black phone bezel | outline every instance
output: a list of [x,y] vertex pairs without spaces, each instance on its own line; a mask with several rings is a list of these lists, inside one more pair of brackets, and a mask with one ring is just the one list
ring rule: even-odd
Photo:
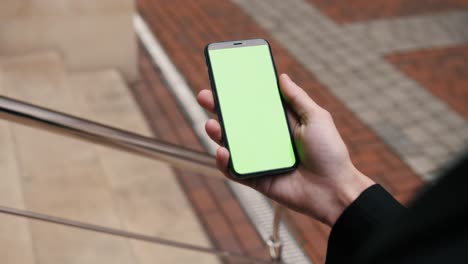
[[219,106],[219,102],[216,85],[215,84],[209,54],[209,46],[215,44],[225,44],[232,43],[232,47],[227,48],[241,48],[250,45],[240,45],[237,43],[247,43],[250,41],[259,40],[263,40],[268,47],[270,56],[274,69],[277,86],[280,96],[284,115],[286,119],[288,129],[292,145],[295,158],[295,163],[290,167],[268,170],[244,174],[236,172],[233,165],[231,155],[229,159],[228,170],[232,176],[238,179],[245,179],[275,174],[281,174],[293,171],[297,168],[299,161],[296,147],[286,110],[287,105],[283,96],[280,90],[279,78],[278,77],[277,70],[271,46],[267,40],[261,38],[257,39],[239,40],[208,43],[205,47],[204,51],[206,64],[211,87],[214,96],[215,108],[221,126],[222,134],[222,143],[229,151],[229,144],[224,127],[223,117]]

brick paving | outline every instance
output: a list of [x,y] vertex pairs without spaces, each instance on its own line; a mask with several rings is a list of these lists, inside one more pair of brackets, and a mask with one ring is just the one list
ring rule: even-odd
[[413,15],[417,15],[454,10],[468,9],[468,2],[464,0],[378,0],[369,1],[367,0],[337,0],[333,1],[327,0],[307,0],[310,2],[333,19],[335,21],[342,24],[354,22],[396,17]]
[[[381,124],[380,131],[369,125],[366,119],[378,118],[382,111],[375,113],[368,111],[364,114],[357,112],[359,100],[352,102],[356,105],[350,105],[348,100],[336,92],[336,84],[342,82],[353,84],[350,79],[362,85],[362,79],[353,78],[353,66],[357,65],[364,75],[382,75],[388,78],[403,78],[403,87],[415,84],[391,66],[380,54],[368,54],[366,47],[356,47],[355,38],[349,34],[342,34],[342,30],[326,19],[321,20],[321,13],[312,8],[307,9],[300,1],[290,1],[286,4],[256,1],[248,6],[247,1],[235,0],[238,6],[228,1],[215,1],[205,0],[194,2],[173,1],[169,3],[162,1],[148,1],[140,0],[139,5],[140,11],[178,68],[195,91],[209,87],[202,50],[207,42],[232,39],[242,39],[260,37],[269,39],[272,45],[279,71],[287,71],[318,102],[333,113],[338,127],[350,149],[355,163],[361,170],[383,185],[404,202],[411,198],[414,193],[422,184],[420,177],[400,158],[401,154],[388,144],[388,140],[381,134],[390,132],[393,139],[401,139],[401,131]],[[323,263],[325,254],[328,228],[300,214],[288,212],[286,221],[305,251],[314,263]],[[301,50],[301,34],[309,37],[308,47],[299,54],[295,52]],[[425,88],[417,86],[412,93],[423,94],[421,100],[433,100],[425,95]],[[352,47],[349,51],[339,53],[337,44],[345,43]],[[368,78],[373,82],[390,85],[392,79]],[[332,68],[326,64],[333,60],[350,68]],[[360,95],[366,97],[376,96],[375,91],[363,90]],[[290,37],[286,34],[288,23],[284,20],[289,20],[294,35]],[[361,57],[353,56],[357,61],[346,61],[346,56],[355,53]],[[377,108],[386,103],[384,99],[371,103]],[[272,4],[278,5],[278,11],[264,7]],[[310,19],[315,19],[318,29],[312,28]],[[414,162],[425,167],[424,160],[415,160]],[[454,114],[449,109],[443,108],[449,116]],[[212,208],[209,202],[201,209]],[[417,135],[419,127],[410,131]],[[301,57],[319,62],[303,61]],[[371,71],[376,64],[377,72]],[[438,106],[442,103],[435,99]],[[391,69],[391,73],[382,72]],[[408,145],[404,141],[401,146]],[[293,11],[286,12],[287,8]],[[256,9],[250,9],[254,5]]]
[[464,116],[465,119],[468,119],[468,69],[467,65],[468,59],[468,45],[461,46],[422,50],[388,55],[387,59],[393,63],[409,77],[416,80],[442,100],[446,102],[454,109]]
[[355,36],[372,52],[382,54],[386,54],[399,51],[410,51],[412,50],[461,45],[468,42],[468,12],[461,10],[447,12],[442,12],[417,16],[400,17],[387,20],[378,20],[347,24],[340,28]]
[[[331,21],[314,6],[303,0],[291,0],[286,2],[279,0],[260,0],[256,1],[233,0],[278,41],[322,83],[367,125],[415,171],[426,180],[432,180],[437,176],[441,166],[463,147],[468,138],[466,120],[414,80],[409,78],[386,60],[384,56],[354,32]],[[453,13],[445,14],[452,23],[461,23],[454,29],[466,32],[465,22],[467,17],[464,12],[460,19],[453,19]],[[406,31],[406,35],[409,39],[414,31]],[[451,34],[445,37],[451,40]],[[276,8],[269,8],[272,4]]]

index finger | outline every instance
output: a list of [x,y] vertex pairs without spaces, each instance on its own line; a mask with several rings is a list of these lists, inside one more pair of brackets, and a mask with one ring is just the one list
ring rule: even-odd
[[197,100],[200,105],[210,112],[214,114],[216,113],[215,108],[215,104],[213,94],[211,90],[205,89],[201,91],[200,91],[197,97]]

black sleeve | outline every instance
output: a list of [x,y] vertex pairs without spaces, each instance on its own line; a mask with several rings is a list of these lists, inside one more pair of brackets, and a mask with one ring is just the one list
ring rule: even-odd
[[364,243],[374,231],[379,224],[404,212],[406,209],[397,201],[384,189],[380,185],[376,184],[367,189],[350,205],[343,212],[334,225],[331,231],[328,243],[327,255],[326,260],[326,264],[351,263],[352,259],[361,248]]

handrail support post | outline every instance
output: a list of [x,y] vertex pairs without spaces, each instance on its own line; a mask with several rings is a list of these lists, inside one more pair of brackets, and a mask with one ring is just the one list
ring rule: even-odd
[[272,234],[270,237],[267,241],[267,245],[269,248],[269,252],[271,260],[276,263],[280,263],[282,258],[282,241],[281,241],[279,232],[282,215],[283,211],[283,207],[273,201],[274,213],[272,230]]

